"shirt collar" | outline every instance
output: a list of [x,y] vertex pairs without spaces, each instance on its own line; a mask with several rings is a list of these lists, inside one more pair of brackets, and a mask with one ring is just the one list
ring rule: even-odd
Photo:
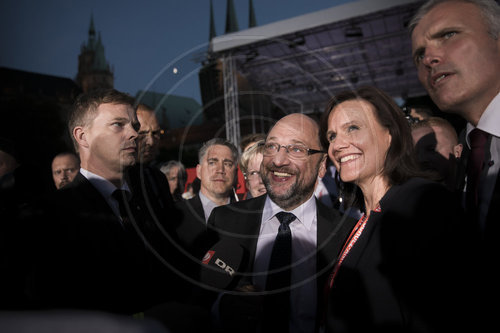
[[[205,220],[208,221],[208,219],[213,209],[218,206],[216,203],[211,200],[200,191],[199,192],[199,196],[204,210],[205,216]],[[227,199],[227,204],[231,203],[230,202],[230,198]]]
[[[316,219],[316,201],[314,193],[308,200],[301,205],[289,212],[294,214],[299,222],[305,225],[307,230],[310,230],[314,219]],[[277,213],[282,211],[286,211],[273,202],[267,194],[266,199],[263,211],[262,219],[263,223],[268,223]]]
[[[116,189],[118,189],[116,186],[106,179],[81,167],[80,172],[105,198],[109,198]],[[130,189],[125,180],[120,189],[126,191],[130,193]]]
[[469,133],[474,129],[478,128],[496,137],[500,137],[500,92],[490,103],[485,110],[481,116],[479,121],[476,127],[474,127],[471,123],[467,123],[466,130],[466,142],[470,149]]

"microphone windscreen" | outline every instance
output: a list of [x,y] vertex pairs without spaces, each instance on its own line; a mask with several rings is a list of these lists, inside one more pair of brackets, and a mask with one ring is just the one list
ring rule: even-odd
[[235,281],[238,274],[237,272],[241,265],[244,257],[244,250],[241,245],[233,241],[227,240],[221,240],[212,247],[205,255],[202,261],[200,276],[201,283],[213,288],[222,289],[226,289]]

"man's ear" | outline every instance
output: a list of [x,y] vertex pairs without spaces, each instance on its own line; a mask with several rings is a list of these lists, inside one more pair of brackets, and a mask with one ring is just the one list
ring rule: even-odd
[[328,156],[327,154],[324,154],[323,158],[321,159],[318,171],[318,177],[323,178],[325,175],[327,170],[326,165],[326,163]]
[[85,129],[81,126],[78,126],[73,129],[73,135],[79,146],[87,148],[89,147],[89,143],[87,141],[86,133]]
[[200,177],[201,169],[201,165],[199,164],[197,164],[196,169],[196,173],[197,179],[198,177],[201,181],[201,175]]
[[457,158],[460,158],[463,150],[463,146],[462,144],[458,144],[454,146],[453,149],[454,156]]

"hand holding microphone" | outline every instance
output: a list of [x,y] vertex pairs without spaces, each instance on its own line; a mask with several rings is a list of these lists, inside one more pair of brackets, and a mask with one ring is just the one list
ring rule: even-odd
[[200,282],[207,287],[229,292],[222,294],[218,302],[218,309],[219,325],[225,330],[234,330],[240,332],[255,332],[259,325],[262,312],[263,297],[259,292],[256,296],[254,293],[259,291],[256,287],[246,282],[242,278],[242,274],[238,271],[244,266],[245,258],[245,250],[236,242],[228,240],[221,240],[212,247],[205,255],[202,261],[202,267],[200,275]]

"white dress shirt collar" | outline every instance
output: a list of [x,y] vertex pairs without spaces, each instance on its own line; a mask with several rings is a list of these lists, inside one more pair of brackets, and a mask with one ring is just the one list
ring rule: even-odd
[[[476,127],[492,135],[500,138],[500,92],[490,103],[486,109],[483,113]],[[466,142],[470,149],[469,133],[475,128],[471,123],[467,123],[466,132]]]
[[[313,194],[309,199],[301,205],[289,212],[294,214],[299,222],[303,223],[307,230],[310,230],[313,222],[316,218],[316,200]],[[269,223],[270,221],[277,213],[285,210],[281,208],[275,203],[271,200],[269,196],[267,195],[263,211],[262,219],[263,223]]]
[[[106,179],[83,168],[80,168],[80,173],[102,194],[105,199],[110,198],[112,194],[117,188],[116,186]],[[126,191],[131,192],[127,183],[124,181],[120,189]]]
[[[219,205],[217,204],[211,200],[200,191],[199,190],[199,194],[200,200],[202,204],[205,216],[205,222],[207,222],[213,209]],[[230,198],[227,199],[227,204],[231,203],[230,202]]]

